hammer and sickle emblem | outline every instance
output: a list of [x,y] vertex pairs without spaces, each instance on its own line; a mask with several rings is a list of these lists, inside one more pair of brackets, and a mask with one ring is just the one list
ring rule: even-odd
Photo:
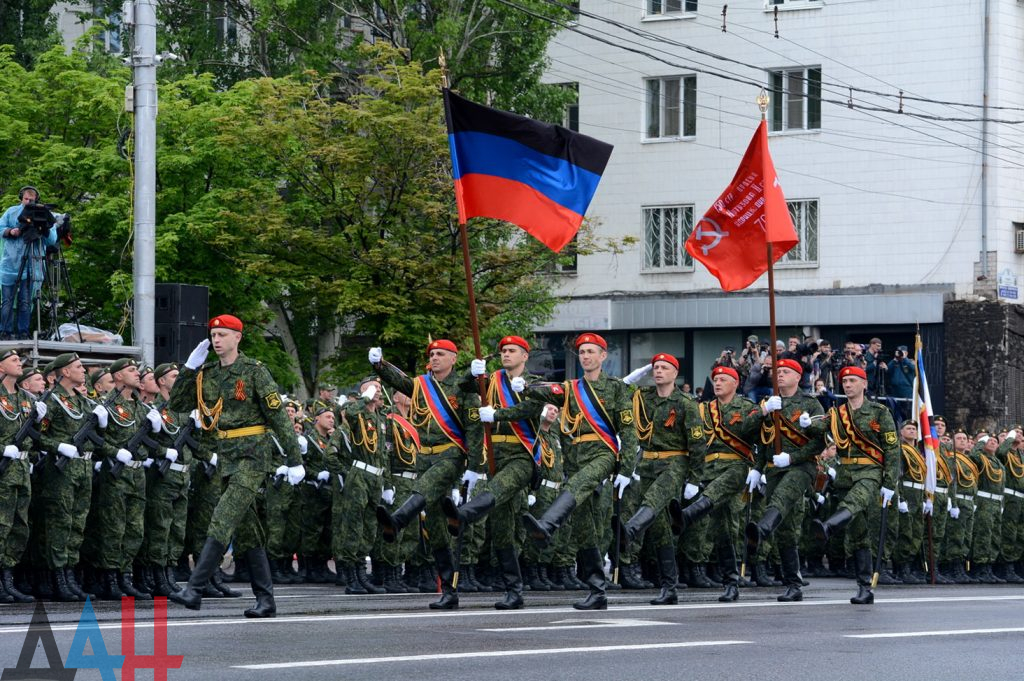
[[716,222],[706,217],[702,217],[695,230],[695,236],[697,240],[702,241],[706,238],[714,239],[711,243],[706,245],[701,244],[702,251],[705,256],[720,243],[723,237],[729,236],[729,232],[723,232]]

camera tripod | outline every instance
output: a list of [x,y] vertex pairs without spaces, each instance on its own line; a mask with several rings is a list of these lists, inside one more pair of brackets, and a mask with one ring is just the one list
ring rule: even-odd
[[[58,240],[52,250],[45,245],[38,234],[33,238],[26,240],[26,248],[22,257],[14,287],[14,296],[21,305],[22,284],[27,282],[30,308],[35,305],[38,336],[62,340],[59,335],[61,300],[62,287],[70,306],[71,318],[77,328],[80,341],[82,340],[82,333],[77,310],[77,306],[60,240]],[[43,279],[37,287],[33,277],[32,258],[43,260]],[[18,306],[11,300],[12,332],[17,335]],[[49,328],[44,330],[43,319],[43,309],[45,305]]]

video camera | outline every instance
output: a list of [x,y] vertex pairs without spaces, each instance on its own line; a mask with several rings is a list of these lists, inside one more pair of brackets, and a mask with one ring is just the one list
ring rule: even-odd
[[34,202],[24,206],[18,220],[21,232],[21,237],[28,242],[47,237],[58,220],[51,210],[52,206],[42,203]]

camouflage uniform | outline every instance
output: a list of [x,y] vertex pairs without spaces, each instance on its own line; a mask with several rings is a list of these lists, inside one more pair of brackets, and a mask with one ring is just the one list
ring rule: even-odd
[[1024,555],[1024,463],[1022,459],[1019,441],[1014,440],[1014,444],[1006,449],[1001,448],[997,452],[1005,469],[1004,496],[1004,509],[1002,518],[1001,557],[1006,572],[1002,576],[1013,582],[1013,575],[1024,579],[1024,574],[1017,568]]
[[944,559],[950,562],[958,582],[967,579],[964,569],[964,563],[968,559],[973,528],[975,504],[975,494],[978,488],[979,478],[979,470],[967,452],[954,452],[954,461],[956,484],[956,491],[951,497],[951,506],[958,509],[958,518],[948,518],[946,526],[945,548],[943,552]]
[[[405,499],[411,494],[417,475],[416,461],[417,449],[413,434],[406,430],[407,419],[396,413],[388,414],[387,436],[385,444],[389,456],[390,486],[395,489],[395,499]],[[418,580],[425,562],[429,562],[429,556],[421,555],[416,551],[420,538],[418,521],[409,526],[403,527],[398,533],[394,542],[386,542],[378,535],[374,553],[384,566],[395,571],[394,577],[397,581],[398,571],[403,562],[407,563],[406,579],[409,585],[413,585],[414,577],[418,581],[428,582],[428,580]]]
[[908,505],[908,512],[899,514],[898,529],[898,537],[893,552],[894,570],[901,579],[905,579],[908,572],[921,557],[924,538],[925,517],[923,511],[925,496],[924,486],[926,475],[926,465],[925,458],[914,445],[903,442],[900,447],[903,460],[898,492],[898,497]]
[[[32,440],[21,443],[20,459],[4,458],[0,460],[7,469],[0,474],[0,568],[3,572],[3,583],[0,587],[0,594],[12,591],[13,581],[12,569],[18,564],[28,544],[30,528],[29,521],[29,508],[32,492],[29,455],[28,449],[32,448]],[[0,447],[13,444],[24,419],[35,419],[34,400],[26,393],[17,391],[11,394],[0,388]]]
[[[972,575],[976,574],[984,582],[996,582],[991,573],[992,565],[997,561],[1001,534],[1001,518],[1005,472],[997,455],[985,453],[985,446],[979,442],[972,451],[971,456],[979,470],[979,486],[975,498],[976,505],[971,549]],[[1009,449],[1009,445],[1004,441],[1005,449]]]
[[306,434],[308,446],[304,461],[306,472],[306,479],[298,487],[301,502],[300,525],[300,540],[301,550],[308,576],[311,569],[314,582],[327,580],[334,576],[328,574],[327,561],[332,554],[331,539],[331,526],[332,482],[330,477],[325,481],[318,480],[318,474],[323,471],[328,471],[327,456],[329,437],[321,436],[314,426]]

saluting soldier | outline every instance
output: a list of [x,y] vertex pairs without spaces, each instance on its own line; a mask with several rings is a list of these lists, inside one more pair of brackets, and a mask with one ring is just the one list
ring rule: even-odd
[[[1001,537],[1001,519],[1005,473],[996,452],[1000,447],[1000,441],[994,436],[980,436],[971,456],[979,471],[979,486],[975,498],[976,505],[974,523],[971,558],[971,574],[982,583],[991,584],[1006,583],[994,574],[991,568],[997,559]],[[1004,451],[1009,449],[1009,445],[1005,445]]]
[[954,465],[952,471],[956,480],[956,491],[950,497],[951,503],[948,511],[949,519],[947,523],[945,544],[943,555],[950,566],[951,577],[958,584],[978,583],[977,579],[966,573],[966,562],[969,556],[974,516],[974,498],[979,484],[979,469],[969,455],[970,443],[968,433],[959,427],[954,433]]
[[[932,555],[929,559],[934,561],[935,580],[937,584],[954,584],[948,564],[944,559],[942,553],[947,537],[948,512],[952,505],[951,501],[956,493],[955,457],[953,453],[952,440],[947,434],[947,426],[945,417],[936,414],[931,420],[938,440],[936,488],[933,500],[925,499],[924,514],[931,519],[932,529]],[[926,580],[930,581],[930,577],[926,576]]]
[[[572,533],[583,578],[590,592],[586,599],[573,603],[575,610],[607,609],[606,578],[603,567],[603,552],[598,547],[601,528],[596,525],[594,490],[612,475],[618,460],[622,468],[616,478],[620,492],[633,473],[637,443],[629,387],[620,379],[608,376],[601,369],[607,357],[607,341],[596,333],[583,333],[574,342],[584,377],[555,385],[531,389],[527,394],[530,399],[561,405],[560,425],[563,433],[572,438],[566,454],[566,472],[569,477],[561,492],[538,520],[529,512],[522,516],[528,535],[541,544],[549,542],[553,533],[572,515]],[[516,405],[481,414],[481,420],[516,421],[538,412],[529,399]]]
[[705,436],[698,405],[695,399],[679,390],[676,385],[679,371],[678,359],[667,353],[657,353],[651,363],[627,376],[625,382],[633,384],[649,371],[653,374],[654,386],[639,388],[633,395],[634,422],[643,456],[637,470],[640,476],[641,506],[622,528],[622,545],[636,555],[644,537],[656,553],[660,575],[660,594],[650,602],[653,606],[678,603],[676,588],[678,576],[674,542],[667,507],[682,491],[684,499],[691,499],[698,494],[705,452]]
[[895,492],[900,453],[897,434],[891,413],[883,405],[864,399],[868,383],[866,372],[858,366],[847,366],[840,371],[840,378],[847,403],[831,408],[828,416],[832,437],[836,445],[840,464],[832,495],[839,501],[837,511],[825,521],[815,520],[812,525],[818,541],[824,543],[837,528],[846,527],[847,542],[853,550],[858,593],[850,601],[854,604],[871,604],[874,600],[871,584],[873,571],[871,547],[872,539],[869,535],[868,510],[873,505],[889,505]]
[[444,339],[431,341],[427,348],[429,372],[412,379],[383,359],[380,347],[369,349],[369,360],[384,384],[394,390],[411,396],[410,421],[417,431],[420,440],[417,461],[418,476],[409,497],[392,514],[386,504],[378,507],[376,514],[386,541],[396,541],[399,532],[426,510],[426,526],[437,569],[442,583],[442,597],[430,605],[430,609],[453,609],[458,607],[458,594],[453,583],[455,567],[447,525],[440,503],[458,483],[466,469],[467,457],[480,458],[482,446],[478,393],[465,390],[454,371],[458,350],[454,342]]
[[[205,544],[184,590],[170,595],[171,600],[196,611],[202,606],[200,588],[213,576],[232,537],[237,533],[237,545],[249,546],[245,553],[250,573],[250,582],[257,601],[256,607],[244,611],[245,617],[274,617],[276,613],[269,562],[265,550],[266,510],[258,501],[269,474],[273,470],[272,453],[282,447],[286,456],[288,482],[295,484],[305,477],[301,456],[304,445],[297,437],[285,412],[278,389],[268,369],[239,351],[243,328],[241,320],[231,315],[221,315],[209,321],[210,338],[199,343],[189,356],[170,394],[168,408],[180,412],[188,412],[198,407],[204,437],[218,439],[219,472],[224,482],[224,490],[212,515]],[[211,345],[217,357],[212,362],[205,361]]]
[[[786,592],[777,598],[782,602],[803,601],[798,540],[802,515],[799,511],[812,490],[816,472],[816,457],[825,449],[825,420],[813,418],[824,414],[819,400],[798,390],[804,369],[798,360],[784,358],[775,362],[779,394],[766,400],[764,418],[761,429],[761,442],[756,467],[767,471],[767,488],[765,498],[765,510],[759,521],[746,526],[746,536],[750,546],[749,555],[755,556],[759,542],[775,534]],[[781,441],[781,450],[777,455],[773,446],[776,438]]]

